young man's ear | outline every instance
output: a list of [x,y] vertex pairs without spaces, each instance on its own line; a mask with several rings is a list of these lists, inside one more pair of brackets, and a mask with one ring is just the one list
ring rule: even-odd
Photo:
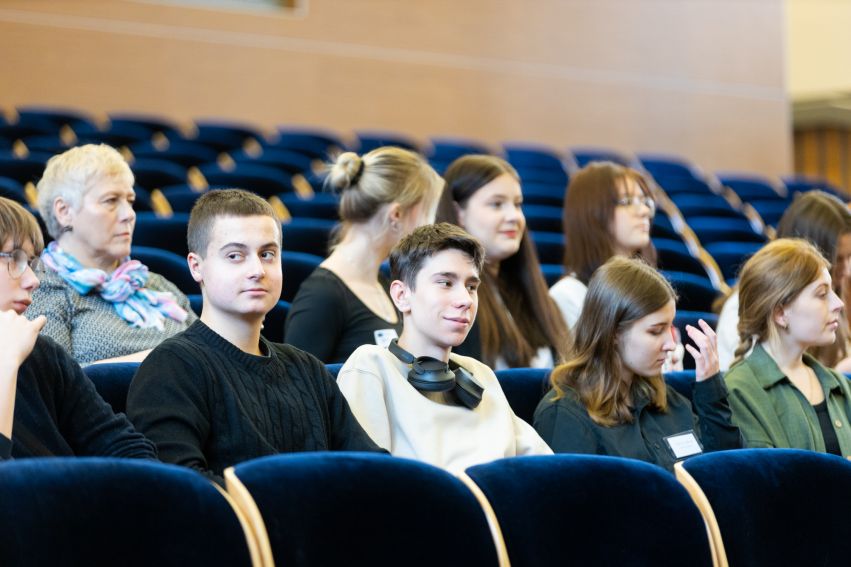
[[187,256],[187,263],[192,277],[197,283],[201,284],[203,281],[203,277],[201,271],[201,266],[203,259],[197,254],[191,251]]
[[397,309],[403,314],[410,313],[410,302],[409,297],[410,291],[407,285],[400,280],[394,280],[390,285],[390,295]]

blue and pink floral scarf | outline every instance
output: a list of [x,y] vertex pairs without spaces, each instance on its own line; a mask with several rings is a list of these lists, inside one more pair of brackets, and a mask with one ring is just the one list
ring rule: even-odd
[[85,268],[71,255],[61,250],[56,242],[51,242],[43,252],[41,257],[46,266],[54,271],[76,291],[83,296],[95,291],[105,300],[111,303],[120,317],[133,327],[144,328],[154,327],[162,331],[164,316],[179,322],[184,322],[189,314],[177,304],[173,293],[148,290],[144,287],[149,277],[148,268],[137,260],[126,258],[122,264],[110,274],[95,268]]

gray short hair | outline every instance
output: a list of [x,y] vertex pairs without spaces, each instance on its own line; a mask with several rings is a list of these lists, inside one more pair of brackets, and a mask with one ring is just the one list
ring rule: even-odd
[[38,195],[38,208],[50,235],[57,239],[63,230],[54,214],[54,201],[60,197],[74,210],[80,206],[83,196],[96,184],[107,179],[115,179],[132,187],[134,183],[134,176],[123,156],[116,149],[104,144],[89,144],[69,149],[63,153],[52,157],[48,162],[41,180],[37,183]]

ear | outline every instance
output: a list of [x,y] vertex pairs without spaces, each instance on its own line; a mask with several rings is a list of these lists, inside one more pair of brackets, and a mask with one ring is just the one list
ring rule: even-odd
[[410,290],[406,284],[400,280],[394,280],[390,285],[390,296],[397,309],[403,314],[410,313]]
[[190,252],[187,256],[187,263],[191,274],[193,278],[197,283],[202,284],[203,282],[203,276],[201,271],[203,263],[203,259],[196,253]]
[[388,205],[387,215],[388,221],[398,223],[402,220],[403,214],[401,205],[395,202]]
[[772,314],[772,319],[776,326],[782,329],[786,329],[788,326],[788,321],[785,314],[785,311],[782,306],[777,306],[774,310]]
[[65,201],[62,197],[56,197],[53,202],[53,209],[54,215],[61,226],[66,227],[71,226],[73,218],[73,211],[69,203]]

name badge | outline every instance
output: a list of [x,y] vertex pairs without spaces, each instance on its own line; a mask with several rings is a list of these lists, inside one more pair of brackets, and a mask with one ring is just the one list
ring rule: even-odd
[[392,329],[383,329],[374,331],[375,344],[383,348],[387,348],[392,340],[398,338],[396,330],[391,328]]
[[669,436],[663,439],[667,444],[668,448],[677,460],[686,458],[703,452],[703,448],[695,435],[693,430],[689,430],[684,432]]

